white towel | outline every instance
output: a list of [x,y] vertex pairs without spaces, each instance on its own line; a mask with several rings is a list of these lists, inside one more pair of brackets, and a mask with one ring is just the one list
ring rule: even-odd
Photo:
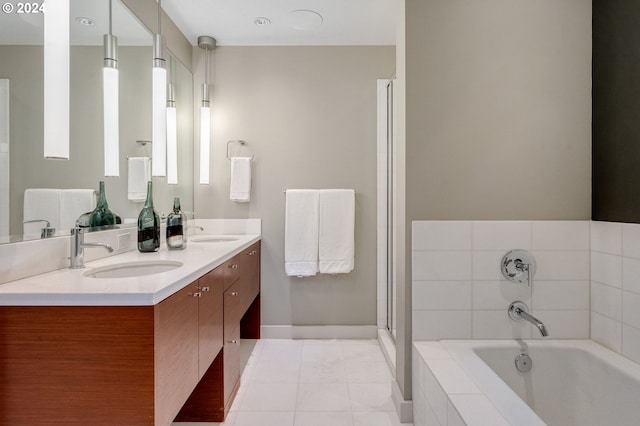
[[[23,213],[23,221],[36,220],[46,220],[50,222],[50,226],[59,230],[59,199],[60,189],[45,189],[37,188],[35,189],[26,189],[24,194]],[[46,222],[37,222],[35,223],[25,223],[23,226],[23,233],[29,235],[41,235],[41,229],[46,226]]]
[[251,157],[231,157],[231,164],[230,189],[230,200],[238,202],[250,202],[251,178]]
[[60,191],[60,219],[59,226],[61,230],[69,230],[74,227],[77,220],[82,214],[92,211],[95,207],[96,203],[95,189],[65,189]]
[[354,269],[354,239],[355,205],[355,191],[351,189],[333,189],[329,190],[321,190],[319,197],[319,272],[332,274],[343,273],[348,273]]
[[150,157],[130,157],[128,160],[128,200],[139,202],[146,200],[147,184],[151,179]]
[[318,190],[286,190],[285,222],[285,271],[288,276],[314,276],[318,271],[318,229],[319,195]]

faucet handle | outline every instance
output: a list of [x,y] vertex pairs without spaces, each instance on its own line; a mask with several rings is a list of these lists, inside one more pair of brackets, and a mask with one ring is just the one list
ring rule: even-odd
[[536,263],[532,254],[524,250],[511,250],[503,256],[500,267],[504,277],[510,281],[519,284],[525,284],[530,287],[532,283],[532,279],[536,269]]

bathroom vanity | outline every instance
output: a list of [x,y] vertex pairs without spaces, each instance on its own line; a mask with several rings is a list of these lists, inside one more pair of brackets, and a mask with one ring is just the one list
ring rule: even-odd
[[260,237],[255,235],[222,241],[193,243],[184,251],[161,251],[156,258],[183,265],[169,271],[145,276],[114,278],[96,278],[95,271],[117,262],[124,265],[148,260],[150,255],[131,252],[87,264],[87,270],[61,270],[0,285],[0,425],[169,425],[173,420],[219,422],[224,420],[238,388],[240,379],[240,338],[260,338]]

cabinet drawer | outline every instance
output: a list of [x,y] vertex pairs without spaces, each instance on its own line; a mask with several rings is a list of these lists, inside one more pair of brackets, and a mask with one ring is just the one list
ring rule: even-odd
[[241,266],[242,254],[240,254],[235,256],[223,264],[224,274],[224,286],[226,290],[233,284],[237,281],[240,276],[241,272]]

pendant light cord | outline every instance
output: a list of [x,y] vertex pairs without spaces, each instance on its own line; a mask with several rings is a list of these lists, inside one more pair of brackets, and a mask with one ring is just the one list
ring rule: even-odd
[[162,35],[161,24],[162,11],[161,4],[161,0],[158,0],[158,34]]
[[109,34],[111,37],[112,33],[112,0],[109,0]]

